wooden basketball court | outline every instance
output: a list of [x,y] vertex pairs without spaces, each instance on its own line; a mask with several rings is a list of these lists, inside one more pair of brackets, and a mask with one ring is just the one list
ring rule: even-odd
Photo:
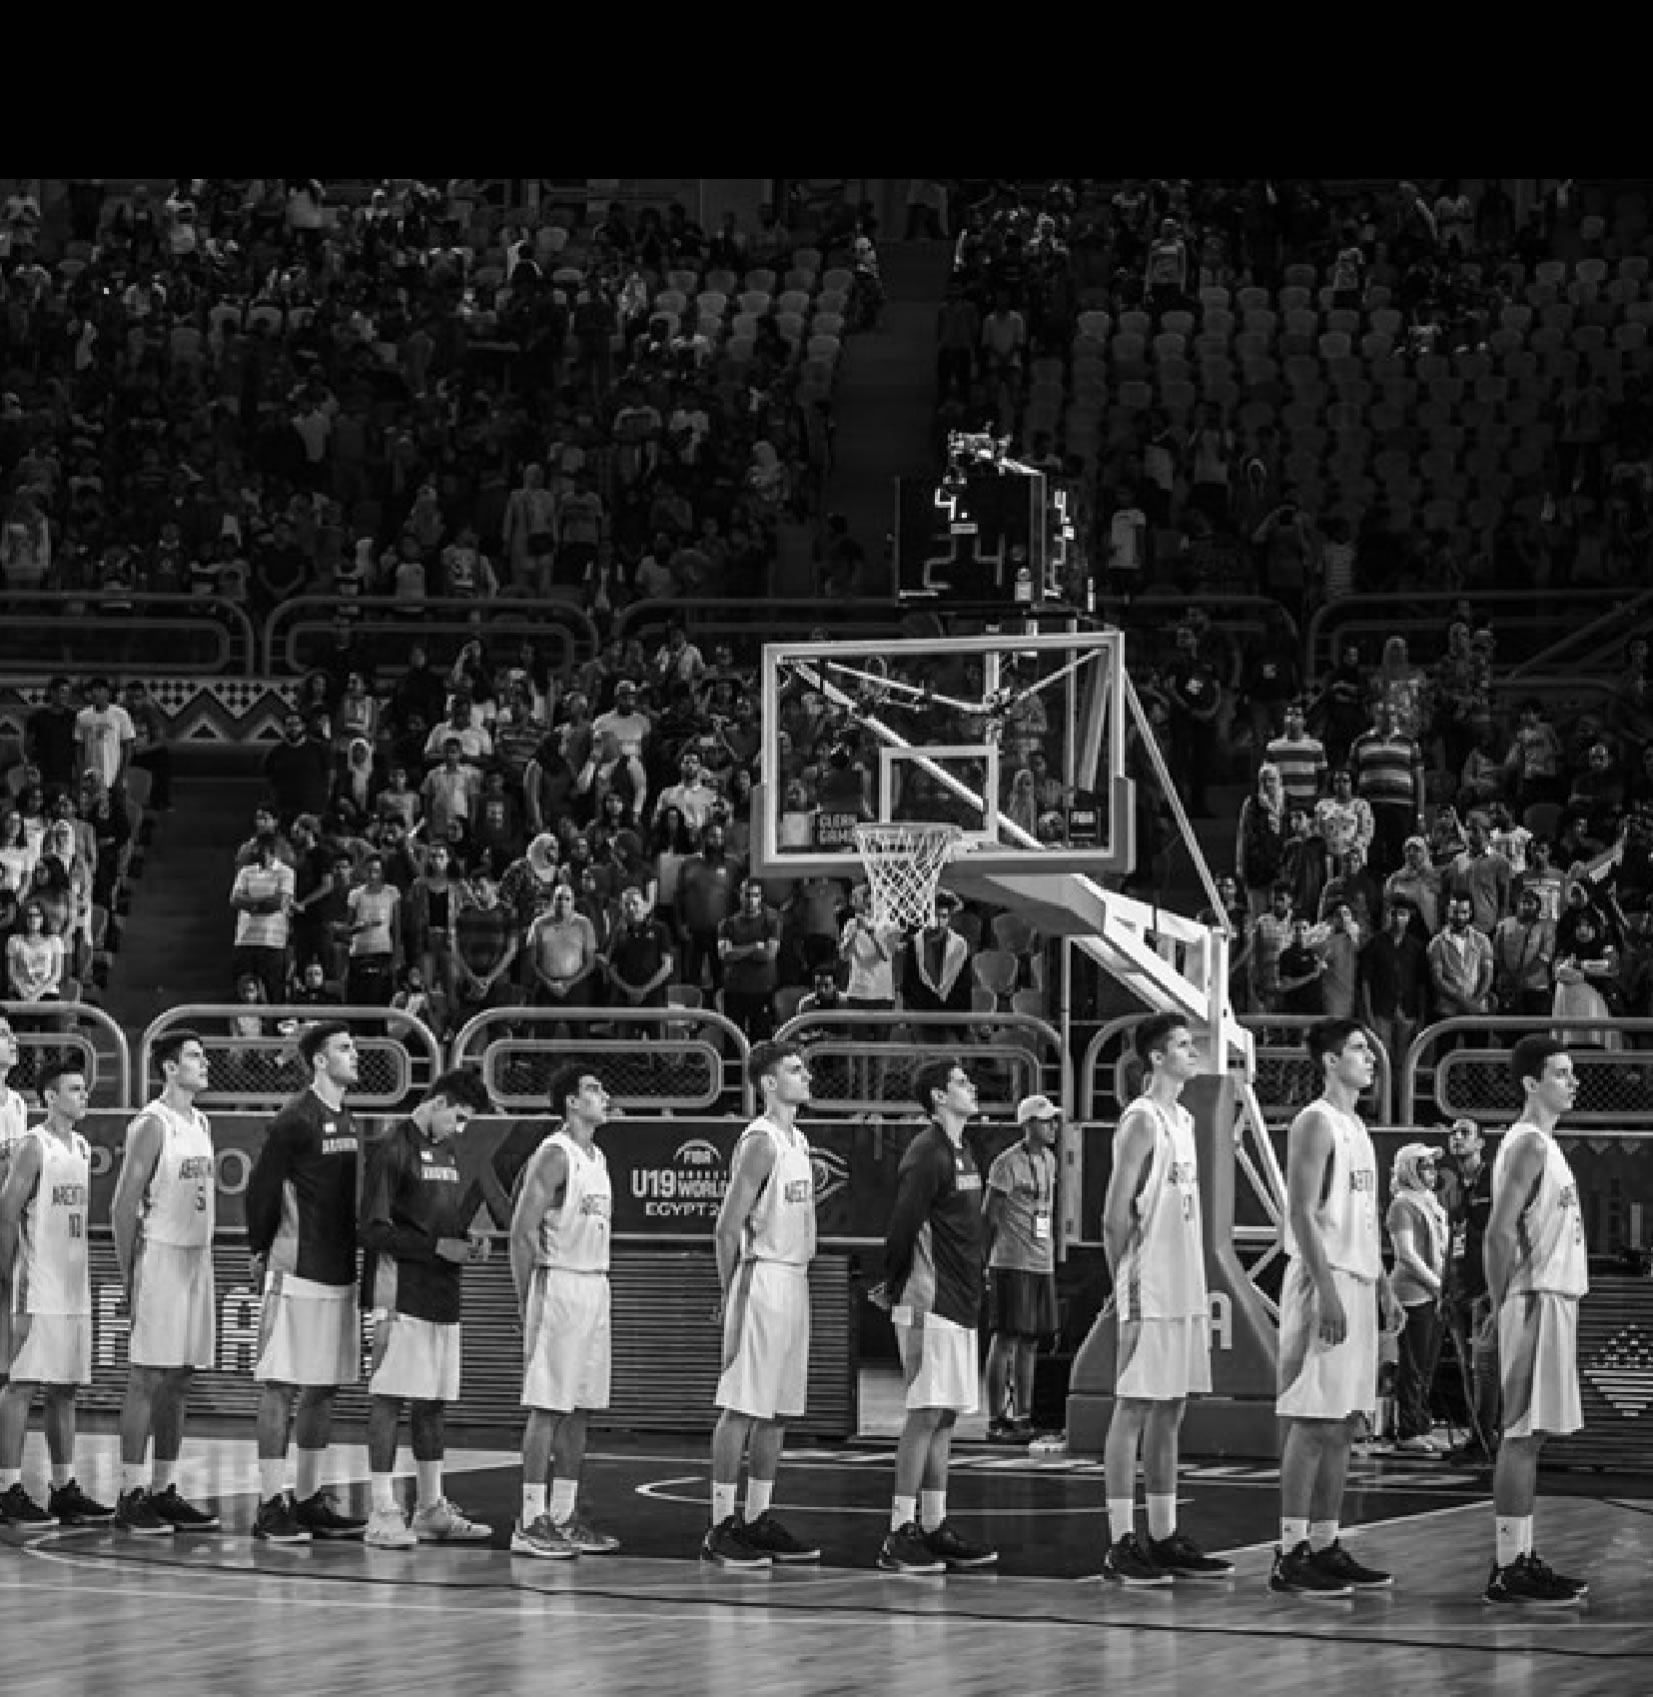
[[[701,1449],[652,1439],[641,1449],[605,1438],[588,1466],[585,1499],[598,1522],[623,1538],[618,1556],[536,1564],[506,1551],[518,1479],[508,1451],[459,1449],[450,1454],[449,1493],[496,1526],[492,1545],[381,1552],[346,1543],[277,1550],[249,1538],[256,1477],[245,1437],[190,1442],[181,1487],[219,1505],[224,1533],[155,1540],[81,1529],[24,1540],[0,1530],[0,1673],[6,1693],[198,1691],[247,1693],[375,1691],[416,1682],[440,1690],[578,1689],[599,1692],[799,1694],[886,1691],[934,1697],[1130,1688],[1144,1692],[1232,1689],[1243,1682],[1280,1697],[1354,1687],[1472,1695],[1634,1693],[1653,1686],[1653,1637],[1644,1606],[1653,1577],[1653,1502],[1584,1474],[1546,1478],[1539,1514],[1540,1547],[1554,1564],[1591,1582],[1590,1603],[1576,1614],[1497,1614],[1480,1602],[1491,1538],[1484,1478],[1376,1461],[1357,1465],[1348,1502],[1350,1547],[1398,1574],[1394,1592],[1322,1604],[1267,1591],[1278,1481],[1267,1466],[1190,1464],[1183,1479],[1183,1523],[1238,1564],[1233,1581],[1122,1593],[1095,1578],[1104,1529],[1098,1464],[965,1447],[955,1461],[949,1512],[1002,1548],[1000,1572],[938,1579],[885,1575],[872,1566],[887,1508],[890,1453],[882,1444],[796,1451],[782,1470],[776,1508],[826,1548],[822,1566],[741,1576],[695,1559],[708,1505],[708,1467]],[[335,1483],[365,1507],[363,1455],[349,1445],[335,1452]],[[81,1482],[107,1499],[115,1482],[102,1459]],[[27,1478],[38,1479],[42,1457],[32,1438]]]

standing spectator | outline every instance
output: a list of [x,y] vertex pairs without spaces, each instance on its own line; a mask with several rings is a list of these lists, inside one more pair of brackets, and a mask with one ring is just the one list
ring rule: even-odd
[[456,735],[449,735],[441,749],[441,762],[426,774],[421,785],[419,800],[432,841],[445,841],[453,824],[458,821],[468,837],[479,806],[482,790],[482,776],[478,767],[465,761],[462,740]]
[[[1612,1018],[1618,997],[1619,953],[1598,910],[1588,904],[1567,912],[1557,928],[1556,956],[1553,969],[1554,987],[1551,1010],[1554,1014],[1605,1022]],[[1623,1035],[1615,1028],[1598,1026],[1594,1028],[1559,1029],[1555,1035],[1562,1041],[1614,1050],[1623,1047]]]
[[1361,933],[1370,934],[1380,922],[1382,907],[1382,888],[1366,867],[1364,853],[1358,845],[1351,844],[1344,858],[1343,870],[1326,883],[1322,895],[1318,914],[1321,919],[1328,918],[1338,905],[1348,905]]
[[938,309],[936,321],[936,402],[938,406],[952,398],[968,404],[976,350],[982,335],[981,315],[976,305],[966,293],[960,279],[954,275],[947,283],[944,301]]
[[1518,722],[1506,760],[1506,770],[1512,783],[1515,806],[1522,810],[1546,802],[1561,803],[1565,797],[1565,751],[1559,732],[1544,716],[1542,704],[1535,696],[1522,699],[1518,709]]
[[723,961],[718,946],[720,926],[733,910],[743,870],[741,864],[725,852],[724,827],[714,819],[705,826],[699,851],[684,861],[679,878],[679,911],[684,945],[683,982],[699,988],[706,974],[714,991],[721,989],[724,981]]
[[1250,952],[1252,1001],[1259,1011],[1274,1012],[1283,1010],[1279,963],[1283,954],[1294,938],[1293,891],[1289,883],[1277,882],[1269,892],[1270,906],[1257,916],[1252,926]]
[[[1289,705],[1297,700],[1302,686],[1296,636],[1281,619],[1269,620],[1260,638],[1245,650],[1242,682],[1250,724],[1253,758],[1274,758],[1267,752],[1271,743],[1281,735]],[[1318,773],[1314,790],[1306,798],[1311,800],[1318,791]]]
[[157,813],[169,812],[172,805],[172,752],[170,746],[170,728],[166,715],[151,695],[144,680],[136,678],[128,681],[124,690],[124,705],[134,727],[134,742],[130,765],[149,771],[151,778],[151,789],[146,808]]
[[1429,860],[1429,844],[1424,837],[1414,835],[1407,838],[1403,846],[1401,866],[1384,880],[1385,900],[1405,900],[1412,909],[1412,929],[1421,932],[1421,941],[1425,941],[1437,931],[1440,915],[1441,873]]
[[1209,811],[1207,785],[1216,774],[1214,769],[1219,752],[1218,720],[1223,706],[1223,688],[1214,668],[1201,651],[1198,632],[1186,622],[1177,627],[1175,655],[1163,672],[1170,706],[1170,735],[1173,772],[1181,781],[1186,804],[1191,814],[1204,815]]
[[1490,846],[1490,825],[1486,814],[1477,810],[1470,814],[1465,825],[1466,846],[1451,860],[1443,875],[1443,887],[1449,898],[1461,894],[1471,900],[1472,920],[1478,930],[1490,937],[1498,922],[1509,911],[1512,876],[1509,862]]
[[1287,703],[1283,711],[1283,728],[1280,734],[1268,739],[1262,757],[1277,768],[1288,804],[1300,805],[1312,813],[1326,785],[1328,772],[1328,757],[1324,743],[1306,729],[1305,705],[1298,699]]
[[1287,837],[1286,798],[1279,769],[1267,760],[1258,768],[1256,788],[1241,804],[1236,833],[1235,864],[1252,913],[1260,914],[1270,902],[1272,889],[1280,874]]
[[374,852],[363,861],[363,882],[350,891],[347,904],[350,930],[346,992],[349,1002],[373,1006],[389,1006],[394,991],[396,966],[403,949],[401,902],[398,890],[386,882],[384,859]]
[[1449,894],[1446,904],[1446,926],[1429,941],[1427,953],[1438,1018],[1480,1017],[1491,1011],[1491,993],[1494,975],[1492,947],[1489,937],[1473,925],[1473,904],[1468,894]]
[[1471,1434],[1464,1448],[1448,1457],[1453,1464],[1491,1465],[1499,1418],[1499,1387],[1497,1333],[1483,1258],[1483,1241],[1492,1206],[1492,1164],[1485,1159],[1482,1132],[1473,1120],[1460,1117],[1450,1128],[1447,1160],[1436,1167],[1451,1232],[1445,1302],[1456,1348],[1469,1350],[1471,1410]]
[[262,776],[271,805],[279,820],[286,823],[300,814],[323,814],[327,809],[333,779],[331,751],[324,740],[309,733],[303,714],[292,709],[284,715],[282,740],[269,749],[262,764]]
[[764,1041],[772,1034],[774,1021],[773,999],[778,980],[776,960],[781,945],[782,929],[779,913],[765,904],[763,886],[756,878],[748,878],[741,886],[739,910],[722,921],[718,929],[717,950],[723,966],[723,1011],[754,1043]]
[[1326,970],[1326,963],[1322,952],[1313,944],[1311,923],[1307,916],[1300,913],[1293,917],[1291,940],[1281,952],[1278,961],[1279,1010],[1290,1015],[1319,1017],[1325,1013],[1322,981]]
[[278,858],[275,835],[262,832],[255,843],[255,861],[237,870],[229,901],[237,917],[231,968],[236,980],[250,974],[261,985],[267,1002],[280,1004],[286,997],[290,919],[295,887],[294,870]]
[[1349,1018],[1355,1015],[1358,985],[1358,966],[1363,934],[1369,934],[1369,927],[1363,927],[1356,919],[1347,900],[1338,900],[1332,906],[1316,948],[1324,964],[1321,986],[1322,1012],[1333,1017]]
[[1370,857],[1374,874],[1381,878],[1400,868],[1405,838],[1424,825],[1425,769],[1420,743],[1400,731],[1394,706],[1385,699],[1374,705],[1372,728],[1353,741],[1348,760],[1353,774],[1355,794],[1365,800],[1371,809],[1373,829]]
[[1334,765],[1345,764],[1351,744],[1368,726],[1371,689],[1357,643],[1347,640],[1341,647],[1337,662],[1326,674],[1309,717],[1324,742],[1328,760]]
[[1441,1312],[1449,1239],[1447,1215],[1435,1193],[1437,1149],[1413,1142],[1397,1151],[1391,1170],[1391,1199],[1385,1220],[1395,1261],[1391,1289],[1406,1313],[1399,1339],[1396,1379],[1397,1448],[1400,1452],[1433,1455],[1441,1448],[1432,1437],[1431,1389],[1440,1346]]
[[535,917],[529,928],[525,944],[536,1006],[555,1009],[582,1009],[595,1005],[601,961],[596,933],[590,918],[576,910],[576,892],[570,884],[560,883],[553,893],[549,911]]
[[135,744],[135,728],[124,707],[112,702],[111,685],[105,677],[94,677],[87,685],[88,704],[75,716],[80,769],[94,771],[107,790],[120,791]]
[[[626,889],[620,897],[620,919],[610,934],[603,958],[610,994],[610,1003],[616,1010],[632,1007],[665,1007],[676,964],[666,927],[652,915],[645,892],[635,887]],[[635,1026],[616,1020],[616,1033],[647,1044],[660,1036],[660,1028],[650,1025]]]
[[[931,924],[915,929],[908,939],[902,979],[904,1004],[910,1011],[968,1014],[973,1005],[971,976],[968,967],[970,950],[966,938],[953,929],[952,922],[962,903],[952,891],[939,888],[934,899]],[[947,1043],[958,1039],[961,1028],[927,1025],[920,1028],[919,1039],[927,1045]]]
[[57,676],[48,681],[43,701],[25,719],[23,748],[26,761],[38,770],[40,783],[47,790],[73,787],[82,767],[79,713],[71,701],[71,687],[68,678]]
[[1550,1012],[1556,939],[1554,922],[1543,918],[1538,891],[1528,885],[1517,893],[1515,914],[1499,919],[1491,937],[1494,960],[1493,1001],[1499,1013],[1541,1016]]
[[513,972],[521,952],[523,933],[513,909],[501,902],[498,880],[486,872],[479,872],[470,880],[466,899],[460,903],[454,922],[454,970],[456,1023],[462,1024],[474,1014],[492,1008],[515,1004],[519,999]]
[[1374,823],[1370,803],[1353,793],[1353,773],[1347,766],[1339,765],[1332,769],[1330,777],[1330,793],[1316,804],[1314,814],[1315,832],[1323,842],[1333,870],[1341,870],[1348,850],[1354,846],[1368,853],[1374,834]]
[[1412,924],[1416,912],[1406,898],[1391,894],[1386,899],[1384,927],[1371,936],[1361,948],[1357,976],[1358,983],[1357,1010],[1362,1021],[1374,1033],[1388,1054],[1390,1078],[1398,1077],[1405,1055],[1429,1008],[1430,982],[1425,943]]

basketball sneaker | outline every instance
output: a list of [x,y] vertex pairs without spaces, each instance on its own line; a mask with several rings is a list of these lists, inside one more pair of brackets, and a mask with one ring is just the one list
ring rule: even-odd
[[174,1534],[174,1525],[161,1515],[155,1505],[152,1495],[141,1487],[136,1487],[118,1496],[114,1522],[116,1529],[137,1536],[165,1536]]
[[48,1499],[48,1513],[65,1527],[105,1524],[114,1520],[115,1509],[99,1503],[82,1491],[76,1480],[72,1479],[61,1486],[52,1486]]
[[769,1567],[773,1559],[769,1552],[760,1549],[748,1540],[745,1525],[738,1515],[731,1515],[707,1531],[701,1547],[701,1559],[718,1565],[742,1568]]
[[0,1494],[0,1519],[24,1531],[48,1530],[58,1525],[56,1517],[43,1508],[30,1497],[25,1487],[19,1482]]
[[1483,1601],[1495,1605],[1559,1609],[1579,1606],[1585,1601],[1585,1595],[1574,1582],[1556,1573],[1530,1553],[1525,1553],[1503,1566],[1493,1563],[1483,1595]]
[[309,1544],[312,1539],[312,1530],[298,1519],[289,1493],[284,1492],[260,1502],[255,1518],[252,1533],[255,1539],[286,1545]]
[[923,1535],[930,1552],[943,1560],[949,1571],[969,1571],[994,1565],[999,1561],[998,1552],[989,1546],[973,1543],[961,1535],[947,1519]]
[[485,1542],[492,1537],[492,1527],[473,1521],[449,1500],[442,1498],[432,1504],[416,1509],[412,1519],[412,1530],[419,1541],[448,1542]]
[[1124,1534],[1107,1549],[1103,1556],[1102,1575],[1105,1581],[1133,1588],[1165,1587],[1173,1583],[1173,1574],[1158,1563],[1133,1530]]
[[1353,1590],[1371,1590],[1389,1588],[1394,1581],[1390,1573],[1366,1566],[1353,1557],[1337,1539],[1332,1544],[1321,1550],[1313,1553],[1313,1561],[1321,1570],[1349,1585]]
[[947,1569],[947,1561],[936,1553],[916,1523],[909,1521],[900,1528],[889,1531],[877,1557],[877,1566],[882,1570],[913,1574],[944,1574]]
[[1589,1593],[1588,1583],[1566,1575],[1558,1573],[1542,1560],[1535,1550],[1528,1552],[1528,1560],[1534,1570],[1563,1585],[1572,1587],[1581,1598]]
[[400,1510],[375,1509],[370,1516],[363,1533],[363,1541],[366,1546],[384,1549],[410,1549],[417,1546],[419,1538]]
[[819,1547],[810,1545],[795,1536],[767,1510],[755,1519],[744,1524],[743,1535],[753,1547],[768,1554],[777,1563],[809,1563],[819,1561],[822,1553]]
[[566,1560],[577,1558],[580,1552],[546,1514],[542,1513],[525,1529],[519,1520],[513,1524],[510,1542],[510,1553],[543,1559]]
[[1348,1581],[1339,1578],[1315,1561],[1314,1553],[1306,1539],[1287,1552],[1277,1547],[1269,1582],[1270,1589],[1277,1593],[1295,1595],[1318,1600],[1346,1599],[1352,1595],[1352,1587]]
[[184,1500],[172,1483],[162,1491],[149,1493],[148,1504],[152,1511],[177,1531],[188,1532],[204,1532],[218,1530],[221,1525],[220,1516],[208,1510],[197,1507]]
[[1153,1564],[1177,1578],[1224,1578],[1233,1575],[1235,1565],[1227,1559],[1206,1554],[1182,1530],[1175,1530],[1165,1539],[1149,1539],[1148,1553]]
[[293,1517],[316,1538],[337,1540],[362,1538],[366,1532],[367,1520],[340,1513],[335,1506],[336,1498],[333,1492],[323,1489],[293,1506]]
[[620,1547],[620,1539],[596,1529],[588,1522],[576,1516],[557,1528],[579,1554],[607,1554],[616,1552]]

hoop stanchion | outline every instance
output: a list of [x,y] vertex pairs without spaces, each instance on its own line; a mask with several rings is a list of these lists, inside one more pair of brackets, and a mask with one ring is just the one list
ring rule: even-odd
[[855,841],[867,874],[875,925],[894,925],[910,931],[929,924],[943,868],[955,857],[963,832],[952,823],[879,822],[855,825]]

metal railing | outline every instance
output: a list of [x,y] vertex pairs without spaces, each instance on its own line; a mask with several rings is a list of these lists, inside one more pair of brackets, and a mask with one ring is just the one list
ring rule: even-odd
[[[878,1011],[841,1008],[797,1013],[778,1028],[777,1037],[807,1043],[812,1077],[812,1109],[851,1113],[883,1113],[894,1103],[917,1112],[911,1076],[923,1062],[938,1058],[942,1032],[964,1032],[957,1044],[958,1058],[971,1068],[992,1070],[996,1095],[1012,1103],[1027,1095],[1044,1092],[1066,1105],[1072,1098],[1072,1071],[1057,1029],[1036,1016],[1006,1011],[961,1015],[944,1012],[905,1010]],[[926,1032],[937,1034],[935,1041],[923,1041]],[[858,1042],[856,1031],[869,1034]]]
[[[184,1026],[197,1032],[208,1055],[210,1085],[197,1099],[204,1108],[274,1108],[311,1083],[311,1072],[298,1053],[298,1030],[323,1018],[350,1021],[359,1058],[358,1081],[348,1092],[350,1105],[363,1111],[393,1110],[445,1069],[443,1044],[421,1019],[383,1006],[210,1003],[181,1005],[163,1014],[146,1028],[140,1042],[135,1083],[143,1094],[159,1089],[162,1082],[152,1060],[155,1042],[168,1031]],[[241,1035],[234,1022],[257,1017],[263,1027],[257,1035]]]
[[195,675],[250,675],[258,651],[252,623],[242,605],[224,596],[134,592],[111,596],[101,592],[7,591],[2,599],[6,617],[0,621],[0,666],[28,672],[60,671],[75,677],[142,666],[154,671]]
[[806,598],[739,602],[720,598],[653,598],[631,602],[616,613],[612,633],[620,638],[642,640],[646,646],[663,641],[669,626],[681,623],[700,646],[722,639],[744,642],[798,640],[817,627],[829,633],[842,627],[852,631],[857,641],[871,637],[904,635],[904,609],[891,599]]
[[1512,671],[1515,679],[1552,675],[1559,669],[1575,676],[1587,670],[1612,665],[1631,636],[1644,635],[1653,616],[1653,589],[1644,589],[1632,595],[1621,594],[1618,603],[1584,625],[1567,632],[1535,654],[1518,663]]
[[[452,1065],[478,1064],[497,1108],[517,1112],[546,1111],[548,1086],[556,1070],[577,1057],[600,1067],[612,1099],[619,1109],[679,1113],[716,1111],[735,1093],[744,1112],[755,1112],[755,1097],[744,1071],[749,1045],[738,1025],[714,1010],[673,1005],[665,1007],[592,1008],[519,1007],[486,1009],[472,1017],[452,1039],[449,1052]],[[560,1025],[567,1035],[550,1035]]]
[[1536,1016],[1483,1016],[1450,1018],[1430,1025],[1417,1032],[1400,1066],[1397,1121],[1412,1124],[1430,1100],[1430,1118],[1514,1119],[1522,1107],[1521,1094],[1509,1071],[1509,1050],[1520,1036],[1552,1032],[1566,1041],[1578,1080],[1578,1097],[1565,1122],[1570,1128],[1642,1128],[1643,1135],[1653,1131],[1653,1018],[1586,1018],[1550,1015]]
[[485,599],[430,597],[412,603],[393,596],[340,597],[335,595],[309,594],[290,597],[273,609],[264,622],[259,650],[265,676],[298,676],[329,658],[341,623],[349,628],[356,640],[391,667],[405,661],[408,648],[416,642],[429,647],[436,638],[534,641],[552,671],[560,671],[595,654],[600,646],[599,628],[581,605],[567,600],[504,596]]
[[103,1008],[78,1001],[30,1001],[0,1000],[0,1010],[12,1025],[19,1054],[8,1081],[12,1088],[32,1089],[41,1066],[48,1060],[77,1058],[84,1067],[90,1097],[114,1095],[115,1103],[99,1104],[125,1107],[132,1103],[132,1064],[127,1035]]
[[1407,638],[1414,662],[1429,665],[1445,647],[1446,628],[1455,608],[1465,600],[1491,619],[1497,638],[1497,664],[1506,669],[1544,651],[1583,614],[1607,614],[1627,600],[1626,591],[1609,589],[1553,591],[1490,590],[1467,595],[1446,590],[1345,596],[1316,608],[1308,623],[1304,656],[1305,676],[1318,681],[1336,661],[1339,644],[1350,639],[1360,641],[1373,661],[1382,642],[1394,634]]

